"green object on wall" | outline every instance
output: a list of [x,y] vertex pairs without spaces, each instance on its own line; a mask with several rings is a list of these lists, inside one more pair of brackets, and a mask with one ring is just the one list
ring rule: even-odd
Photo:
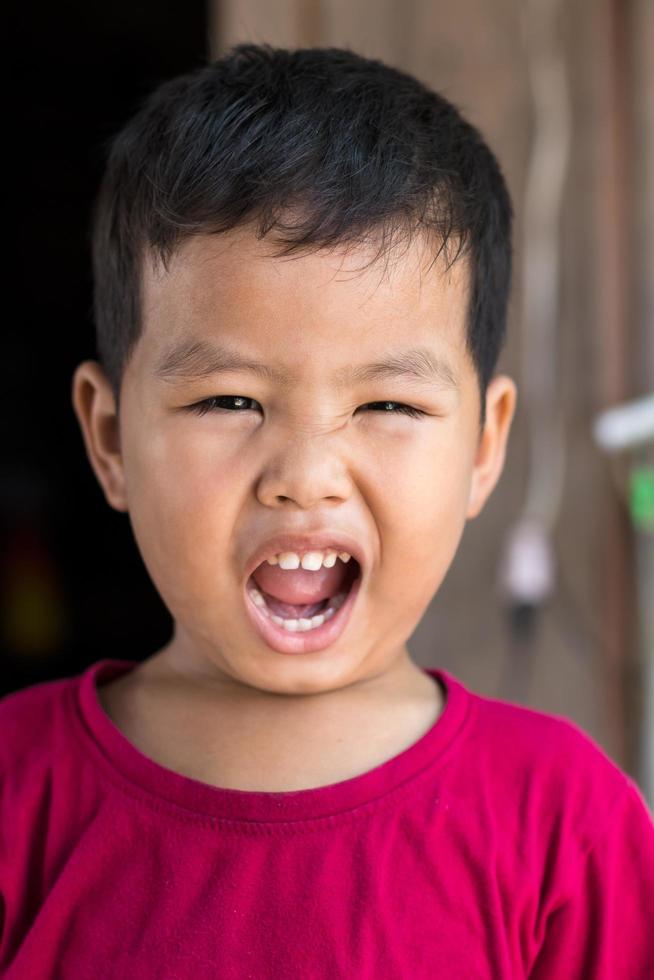
[[632,520],[636,528],[641,531],[654,532],[654,466],[637,466],[632,470],[630,478],[630,508]]

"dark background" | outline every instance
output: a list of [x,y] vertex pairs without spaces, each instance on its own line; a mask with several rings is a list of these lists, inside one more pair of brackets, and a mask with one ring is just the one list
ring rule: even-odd
[[163,80],[205,64],[210,43],[204,2],[116,2],[101,4],[70,0],[66,4],[34,3],[12,10],[11,48],[12,72],[8,92],[17,137],[8,141],[14,173],[7,204],[14,214],[19,246],[9,243],[14,262],[5,301],[2,459],[0,463],[0,516],[3,542],[0,557],[1,695],[36,682],[72,675],[103,657],[140,660],[165,643],[171,633],[172,619],[151,583],[133,537],[128,515],[116,512],[107,503],[91,469],[71,400],[72,373],[82,359],[97,358],[93,325],[90,244],[91,209],[106,158],[106,144],[138,106],[143,97]]

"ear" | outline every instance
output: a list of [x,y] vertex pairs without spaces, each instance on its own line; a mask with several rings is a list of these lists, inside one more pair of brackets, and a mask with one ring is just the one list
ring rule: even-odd
[[471,479],[470,493],[466,518],[471,519],[478,516],[497,483],[503,468],[508,438],[517,402],[517,388],[513,380],[505,375],[497,375],[489,383],[486,394],[486,422],[478,446]]
[[119,419],[111,386],[100,364],[96,361],[88,360],[79,364],[74,373],[71,390],[73,407],[80,426],[89,462],[110,506],[119,511],[128,511],[125,487],[124,469],[120,445]]

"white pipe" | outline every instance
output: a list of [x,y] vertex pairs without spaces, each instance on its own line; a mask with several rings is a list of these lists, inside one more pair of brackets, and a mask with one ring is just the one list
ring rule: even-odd
[[552,533],[561,508],[566,465],[565,434],[561,392],[559,388],[558,339],[560,312],[560,222],[564,189],[570,151],[570,100],[564,55],[555,35],[563,0],[528,0],[522,15],[529,81],[534,109],[534,133],[526,182],[520,319],[522,348],[520,380],[524,390],[528,456],[527,485],[521,514],[509,530],[499,570],[501,592],[510,603],[543,604],[554,590],[555,566]]
[[593,426],[593,435],[598,445],[604,450],[615,451],[633,447],[646,442],[654,442],[654,394],[605,410],[596,417]]

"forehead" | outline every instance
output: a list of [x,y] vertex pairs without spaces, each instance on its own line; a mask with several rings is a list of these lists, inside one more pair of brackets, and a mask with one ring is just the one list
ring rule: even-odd
[[[277,256],[269,242],[242,228],[219,236],[192,236],[172,258],[166,270],[149,256],[144,268],[142,299],[143,339],[150,371],[157,380],[173,382],[242,366],[289,384],[297,367],[316,357],[338,364],[333,380],[342,385],[356,379],[355,354],[391,352],[396,371],[432,377],[444,384],[455,385],[454,361],[465,354],[465,330],[468,300],[468,264],[462,257],[447,270],[442,256],[436,260],[423,241],[376,261],[377,247],[357,245]],[[376,375],[361,371],[359,381]]]

